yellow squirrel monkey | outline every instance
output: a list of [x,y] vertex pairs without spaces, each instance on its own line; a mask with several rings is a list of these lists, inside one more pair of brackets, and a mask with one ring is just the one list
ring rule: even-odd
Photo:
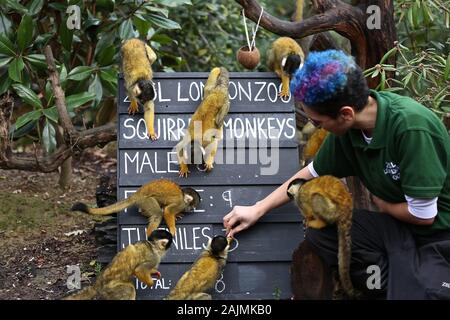
[[197,207],[201,200],[200,196],[193,188],[182,188],[174,182],[166,179],[158,179],[144,185],[128,198],[106,207],[100,208],[89,208],[85,203],[75,203],[71,209],[73,211],[79,211],[95,215],[106,215],[117,212],[134,205],[140,208],[144,216],[148,217],[149,223],[147,229],[147,236],[159,226],[163,218],[171,234],[175,237],[176,228],[175,223],[177,217],[181,216],[183,211],[190,211]]
[[151,66],[156,59],[156,54],[146,43],[139,39],[134,38],[125,41],[121,47],[122,65],[122,69],[124,76],[126,89],[130,100],[130,105],[128,110],[129,114],[133,114],[138,111],[138,100],[144,107],[144,118],[147,128],[148,135],[152,140],[156,140],[157,138],[154,128],[154,99],[156,95],[153,80],[153,74]]
[[170,293],[165,299],[168,300],[211,300],[211,295],[206,292],[213,287],[220,276],[226,263],[228,252],[232,239],[221,236],[215,236],[214,238],[210,239],[206,249],[204,250],[193,264],[189,270],[184,273]]
[[353,297],[358,295],[354,289],[350,277],[351,243],[351,234],[353,202],[351,195],[342,181],[333,176],[325,175],[307,181],[303,179],[295,179],[291,181],[287,189],[287,193],[290,199],[294,199],[297,205],[300,209],[305,219],[306,226],[316,229],[320,229],[328,225],[337,223],[338,241],[338,267],[340,280],[343,288],[348,295]]
[[273,42],[267,53],[267,60],[268,68],[276,73],[282,79],[282,88],[279,94],[280,97],[284,98],[289,96],[289,91],[290,79],[297,69],[302,67],[305,57],[304,53],[299,44],[294,39],[287,37],[280,37]]
[[64,300],[88,300],[92,299],[109,300],[135,300],[136,296],[135,285],[133,275],[149,287],[153,286],[153,281],[152,276],[161,277],[158,268],[160,262],[170,247],[173,239],[171,234],[165,230],[155,230],[150,235],[147,240],[134,243],[127,246],[116,255],[108,266],[98,276],[94,285],[90,286],[64,298]]
[[[212,170],[215,156],[217,151],[218,145],[223,136],[223,130],[224,118],[228,113],[230,105],[228,92],[229,78],[229,73],[225,68],[214,68],[210,73],[204,89],[204,96],[203,100],[193,115],[186,134],[176,147],[178,162],[180,166],[179,176],[186,178],[189,172],[188,165],[190,163],[200,164],[200,159],[205,165],[206,172]],[[190,152],[186,151],[190,148]]]

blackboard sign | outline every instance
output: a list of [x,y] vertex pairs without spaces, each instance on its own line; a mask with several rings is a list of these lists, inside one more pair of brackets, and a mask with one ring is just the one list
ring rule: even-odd
[[[209,73],[155,73],[154,80],[157,90],[155,105],[155,130],[158,136],[158,141],[150,141],[146,135],[146,128],[142,113],[132,116],[127,113],[129,102],[124,86],[123,78],[119,77],[118,121],[118,200],[127,198],[142,185],[158,178],[170,179],[183,186],[191,186],[199,192],[202,198],[200,206],[177,221],[177,230],[173,245],[160,266],[162,276],[151,289],[136,279],[137,299],[160,299],[167,295],[214,235],[225,235],[221,218],[235,205],[250,205],[263,198],[299,170],[298,152],[295,136],[295,122],[294,105],[290,98],[282,100],[278,95],[281,83],[274,73],[230,73],[230,111],[224,122],[224,138],[219,145],[214,168],[209,174],[192,165],[187,179],[178,177],[178,165],[174,147],[183,136],[193,114],[203,98],[203,88]],[[288,299],[291,295],[289,271],[292,253],[303,238],[300,214],[291,202],[269,213],[250,229],[239,233],[230,251],[228,262],[212,293],[213,299]],[[134,242],[145,239],[146,218],[140,215],[137,208],[133,207],[118,214],[118,250]]]

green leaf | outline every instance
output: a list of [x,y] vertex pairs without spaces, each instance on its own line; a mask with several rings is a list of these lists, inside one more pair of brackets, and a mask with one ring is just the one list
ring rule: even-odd
[[83,93],[76,94],[66,97],[66,101],[67,109],[68,111],[72,111],[76,108],[81,106],[90,101],[91,101],[96,98],[96,94],[92,92],[81,92]]
[[4,76],[0,82],[0,95],[4,94],[9,88],[13,81],[8,77],[6,75],[5,78]]
[[424,23],[427,27],[432,21],[433,23],[434,19],[431,12],[428,7],[426,2],[425,0],[422,4],[422,10],[424,21]]
[[371,77],[372,78],[373,78],[377,77],[380,71],[379,69],[376,69],[373,73]]
[[20,57],[13,59],[9,66],[8,71],[9,77],[13,80],[17,82],[21,82],[22,80],[22,71],[24,68],[24,63],[22,58]]
[[444,80],[447,80],[450,74],[450,53],[447,57],[445,68],[444,75]]
[[413,16],[413,11],[412,7],[410,7],[407,12],[407,16],[408,20],[409,23],[413,30],[415,28]]
[[172,20],[166,18],[155,14],[149,14],[147,16],[149,20],[150,21],[156,25],[163,28],[168,29],[181,29],[180,25],[176,22]]
[[57,146],[56,139],[56,132],[54,126],[46,119],[42,134],[43,144],[45,149],[47,153],[50,153],[56,150],[56,144]]
[[43,113],[45,117],[51,120],[55,123],[58,123],[59,115],[56,106],[53,106],[53,107],[45,109],[43,109]]
[[67,70],[64,64],[62,64],[61,67],[60,74],[59,72],[60,78],[60,80],[61,84],[65,83],[65,82],[67,79]]
[[44,4],[44,0],[33,0],[28,7],[29,12],[32,16],[38,14],[41,10]]
[[12,85],[13,88],[20,97],[27,103],[37,108],[42,109],[42,104],[36,93],[32,91],[32,90],[22,85],[17,83]]
[[7,17],[1,10],[0,13],[0,34],[8,34],[11,29],[11,22]]
[[114,11],[115,1],[116,0],[97,0],[96,3],[96,9],[99,10],[103,10],[107,11],[112,12]]
[[8,57],[4,58],[0,58],[0,68],[8,64],[13,58],[11,57]]
[[67,80],[71,80],[80,81],[85,79],[91,75],[93,72],[94,70],[95,69],[89,66],[79,66],[71,70],[67,77]]
[[11,8],[17,11],[22,14],[26,14],[28,10],[17,1],[15,0],[5,0],[6,4]]
[[100,73],[100,77],[105,81],[114,83],[118,81],[117,72],[114,70],[101,70]]
[[110,65],[110,64],[114,62],[114,57],[116,52],[116,48],[114,45],[110,45],[112,46],[107,47],[100,52],[99,53],[97,56],[96,60],[97,60],[100,66]]
[[174,7],[185,4],[190,5],[192,5],[191,0],[155,0],[152,2],[156,3],[161,4],[165,6],[172,7]]
[[384,70],[382,71],[381,72],[381,77],[380,86],[380,90],[384,90],[385,88],[386,75]]
[[169,10],[165,8],[164,8],[149,6],[144,7],[149,11],[154,12],[161,13],[164,17],[168,18],[169,12]]
[[102,85],[100,79],[98,75],[96,75],[93,82],[90,85],[87,92],[95,94],[95,99],[93,107],[96,108],[100,102],[103,95],[103,90]]
[[59,32],[60,36],[61,42],[63,46],[67,51],[71,51],[72,44],[73,38],[73,30],[69,30],[67,27],[66,23],[61,23]]
[[137,16],[133,17],[133,22],[136,27],[138,32],[139,32],[140,37],[141,37],[145,38],[151,25],[149,22],[144,19],[142,19]]
[[5,36],[7,35],[0,34],[0,54],[4,54],[10,56],[15,56],[16,54],[14,46],[12,42]]
[[134,33],[133,26],[131,19],[127,19],[120,24],[119,29],[119,37],[122,39],[127,39],[132,38],[134,37]]
[[29,54],[31,55],[24,56],[24,59],[28,61],[30,64],[40,69],[46,69],[47,67],[47,65],[45,55],[41,54]]
[[114,41],[116,37],[116,34],[112,32],[104,34],[103,33],[97,44],[94,52],[94,56],[96,56],[100,52],[111,45],[112,44],[114,44]]
[[159,43],[163,45],[171,44],[173,42],[177,42],[169,36],[165,34],[155,34],[151,39],[151,41],[154,41]]
[[379,64],[383,64],[393,53],[397,51],[397,49],[398,48],[394,47],[390,49],[382,58],[379,63]]
[[33,34],[33,24],[32,17],[28,15],[24,15],[18,28],[17,33],[17,40],[19,49],[22,51],[27,47],[28,47],[31,42]]
[[410,73],[405,76],[402,80],[403,80],[403,84],[405,88],[406,87],[410,80],[413,74],[411,71]]
[[67,8],[67,4],[57,3],[58,2],[53,2],[49,4],[48,5],[48,6],[58,11],[62,11],[65,12]]
[[20,128],[24,125],[31,121],[36,121],[40,118],[42,114],[42,110],[34,110],[23,115],[18,118],[15,123],[15,130],[17,130]]

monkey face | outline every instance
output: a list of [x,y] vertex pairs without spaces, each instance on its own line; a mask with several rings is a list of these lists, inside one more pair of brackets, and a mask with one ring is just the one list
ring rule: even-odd
[[147,240],[150,242],[157,244],[161,249],[168,250],[170,247],[172,243],[173,239],[173,237],[171,233],[165,230],[161,229],[158,229],[153,231],[150,235]]
[[308,182],[304,179],[293,179],[289,184],[287,190],[287,195],[291,200],[295,198],[295,197],[298,193],[302,185],[306,182]]
[[201,201],[201,198],[197,191],[196,191],[192,188],[183,188],[182,191],[183,191],[184,199],[186,206],[185,212],[186,211],[191,211],[198,207]]
[[214,237],[210,240],[209,247],[213,255],[218,256],[222,256],[227,254],[229,247],[229,240],[224,236],[219,235]]
[[137,97],[142,104],[145,104],[146,102],[154,100],[156,96],[156,91],[154,82],[150,80],[139,80],[134,87],[135,96]]
[[302,57],[299,55],[295,54],[291,54],[282,59],[282,67],[284,72],[289,75],[293,75],[297,69],[303,65]]

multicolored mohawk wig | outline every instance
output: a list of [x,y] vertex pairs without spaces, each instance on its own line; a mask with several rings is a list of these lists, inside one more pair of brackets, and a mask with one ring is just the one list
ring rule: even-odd
[[313,106],[319,104],[332,98],[338,93],[343,90],[347,83],[348,79],[347,75],[350,71],[354,70],[357,66],[352,56],[345,54],[343,51],[331,50],[316,52],[311,52],[306,59],[302,68],[297,69],[290,84],[290,90],[296,100],[304,103],[309,106]]

